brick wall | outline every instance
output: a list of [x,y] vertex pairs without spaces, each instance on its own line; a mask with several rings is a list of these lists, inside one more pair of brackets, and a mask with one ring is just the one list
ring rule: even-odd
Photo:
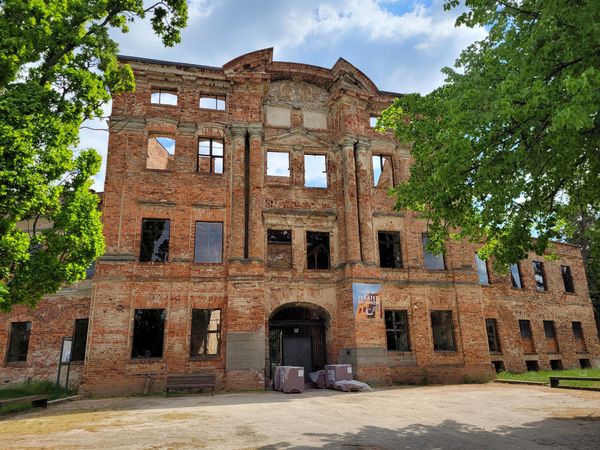
[[[369,79],[345,60],[338,61],[332,69],[273,61],[271,49],[246,54],[218,68],[128,59],[136,76],[137,92],[114,97],[111,126],[103,209],[107,253],[98,263],[89,311],[90,327],[82,391],[96,393],[124,393],[163,389],[167,374],[193,373],[206,368],[217,371],[219,388],[256,389],[269,383],[269,324],[274,312],[293,306],[314,309],[324,318],[327,362],[350,362],[358,378],[380,384],[395,382],[459,382],[487,379],[493,376],[491,361],[502,361],[508,370],[525,371],[525,359],[536,359],[544,369],[551,359],[561,359],[565,367],[574,367],[584,358],[598,365],[600,352],[579,249],[565,245],[557,245],[558,260],[545,262],[548,292],[534,290],[531,257],[521,263],[524,289],[511,289],[510,277],[491,274],[489,287],[478,284],[474,256],[477,247],[465,242],[450,242],[445,259],[446,270],[427,270],[423,264],[422,234],[427,226],[412,213],[393,211],[394,202],[383,187],[374,187],[372,155],[383,155],[391,159],[395,182],[409,177],[410,147],[396,141],[391,133],[379,134],[369,127],[369,116],[378,115],[395,97],[379,91]],[[354,318],[353,283],[380,284],[383,310],[407,310],[411,351],[388,352],[384,319]],[[166,311],[163,357],[156,359],[132,359],[132,338],[135,309],[158,308]],[[220,355],[193,358],[189,357],[191,314],[193,308],[218,308],[223,312]],[[139,263],[141,224],[143,218],[170,219],[169,261],[158,263]],[[196,221],[223,222],[223,263],[194,263]],[[292,231],[291,269],[268,268],[266,230],[270,228]],[[306,231],[330,233],[330,270],[307,270]],[[224,174],[198,171],[198,139],[224,139]],[[454,351],[434,351],[430,315],[433,310],[452,311]],[[377,231],[400,233],[402,269],[380,269]],[[176,150],[165,170],[147,169],[148,139],[160,135],[176,139]],[[305,187],[305,154],[325,155],[327,162],[327,189]],[[267,177],[266,156],[271,150],[289,153],[290,177]],[[531,319],[536,353],[524,354],[519,335],[518,319]],[[484,319],[496,318],[502,353],[489,353]],[[548,354],[542,320],[555,320],[560,353]],[[177,106],[151,104],[151,91],[160,87],[177,92]],[[226,111],[199,108],[200,95],[226,96]],[[558,265],[571,265],[576,294],[564,294]],[[576,350],[570,322],[581,321],[587,348]],[[44,365],[39,352],[30,354],[32,367]],[[63,318],[47,322],[58,334]],[[6,325],[0,332],[0,349],[6,345]],[[4,325],[20,314],[20,310],[2,318]],[[28,371],[2,368],[20,377]],[[54,300],[54,309],[67,300]]]

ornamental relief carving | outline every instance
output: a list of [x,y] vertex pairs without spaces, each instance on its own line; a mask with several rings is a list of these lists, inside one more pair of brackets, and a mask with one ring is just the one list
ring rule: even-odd
[[297,82],[290,80],[273,81],[270,85],[269,92],[265,102],[270,105],[282,106],[294,108],[307,109],[313,109],[318,110],[325,109],[329,98],[328,92],[324,89],[318,86],[304,82]]

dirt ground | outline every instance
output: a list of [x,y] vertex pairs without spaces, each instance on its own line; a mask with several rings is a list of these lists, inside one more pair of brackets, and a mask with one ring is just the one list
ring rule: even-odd
[[363,449],[542,449],[562,448],[600,450],[600,393],[551,389],[543,386],[477,385],[403,387],[359,393],[312,390],[302,394],[285,394],[273,391],[214,395],[197,395],[166,398],[144,397],[82,400],[3,419],[0,423],[0,447],[4,449],[24,448],[147,449],[182,449],[205,448],[248,449],[352,448]]

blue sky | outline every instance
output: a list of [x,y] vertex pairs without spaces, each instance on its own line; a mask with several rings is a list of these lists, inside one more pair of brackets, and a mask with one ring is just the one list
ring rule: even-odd
[[[462,49],[485,36],[485,29],[454,28],[457,11],[447,12],[443,11],[443,0],[417,1],[387,0],[188,0],[190,16],[187,28],[183,31],[181,44],[171,48],[164,48],[159,39],[154,36],[148,22],[137,22],[131,25],[129,33],[125,34],[115,31],[112,36],[120,43],[120,54],[167,60],[219,66],[244,53],[268,47],[274,47],[274,59],[331,67],[339,57],[343,57],[364,72],[382,90],[404,93],[413,92],[427,93],[443,83],[442,67],[452,65]],[[95,147],[106,161],[107,132],[83,129],[81,133],[81,147]],[[102,190],[105,170],[104,163],[101,172],[96,176],[95,189]],[[106,128],[105,124],[95,121],[86,125],[95,128]],[[110,105],[106,105],[106,115],[110,115]]]

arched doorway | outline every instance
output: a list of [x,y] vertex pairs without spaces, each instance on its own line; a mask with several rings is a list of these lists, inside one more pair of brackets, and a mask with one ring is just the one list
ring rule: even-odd
[[269,322],[269,373],[271,380],[275,365],[301,366],[305,368],[305,381],[309,381],[309,373],[323,368],[327,361],[326,332],[330,322],[330,317],[326,310],[316,305],[308,303],[291,303],[280,306],[272,313]]

